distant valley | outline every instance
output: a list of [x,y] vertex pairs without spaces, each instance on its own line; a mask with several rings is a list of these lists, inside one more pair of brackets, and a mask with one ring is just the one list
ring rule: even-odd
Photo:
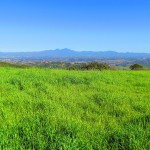
[[138,63],[144,66],[145,67],[150,68],[150,53],[128,53],[130,52],[125,53],[121,53],[113,51],[96,51],[98,52],[90,51],[76,51],[69,49],[65,48],[67,49],[46,50],[45,51],[29,52],[0,52],[0,60],[3,61],[19,63],[23,64],[27,64],[42,66],[61,68],[68,66],[68,62],[70,66],[71,63],[85,63],[93,61],[99,62],[106,63],[112,66],[120,66],[127,67],[132,64],[137,63]]

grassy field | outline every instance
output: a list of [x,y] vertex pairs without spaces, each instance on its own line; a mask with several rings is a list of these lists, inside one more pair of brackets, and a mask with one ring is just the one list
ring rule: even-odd
[[25,149],[30,150],[76,150],[80,149],[87,150],[103,150],[107,149],[118,150],[150,150],[150,71],[72,71],[60,70],[38,69],[31,68],[25,69],[20,69],[8,67],[1,67],[0,70],[0,149],[5,150],[21,150]]

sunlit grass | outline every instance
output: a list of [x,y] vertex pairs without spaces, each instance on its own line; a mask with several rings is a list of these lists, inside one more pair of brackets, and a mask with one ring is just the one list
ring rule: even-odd
[[121,149],[125,150],[132,149],[139,150],[144,149],[146,150],[150,148],[150,99],[150,94],[149,90],[150,84],[150,71],[72,71],[60,70],[38,69],[32,68],[28,69],[0,68],[0,145],[1,149],[33,149],[37,150],[60,149]]

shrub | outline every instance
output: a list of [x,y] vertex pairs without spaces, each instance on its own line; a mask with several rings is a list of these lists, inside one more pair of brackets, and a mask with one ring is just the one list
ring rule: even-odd
[[144,69],[142,65],[138,64],[134,64],[129,67],[131,70],[143,70]]
[[74,65],[68,68],[70,70],[106,70],[111,69],[109,65],[105,63],[91,62],[87,63],[83,63]]

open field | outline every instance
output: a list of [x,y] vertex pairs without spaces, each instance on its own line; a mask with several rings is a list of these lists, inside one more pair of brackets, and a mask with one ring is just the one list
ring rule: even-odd
[[146,150],[150,149],[150,71],[71,71],[61,70],[39,69],[34,68],[20,69],[8,67],[1,67],[0,72],[0,149],[9,150],[21,150],[25,149],[44,150],[49,150],[53,149],[60,150],[73,150],[82,149],[89,150],[93,149],[98,150],[108,149],[119,150]]

